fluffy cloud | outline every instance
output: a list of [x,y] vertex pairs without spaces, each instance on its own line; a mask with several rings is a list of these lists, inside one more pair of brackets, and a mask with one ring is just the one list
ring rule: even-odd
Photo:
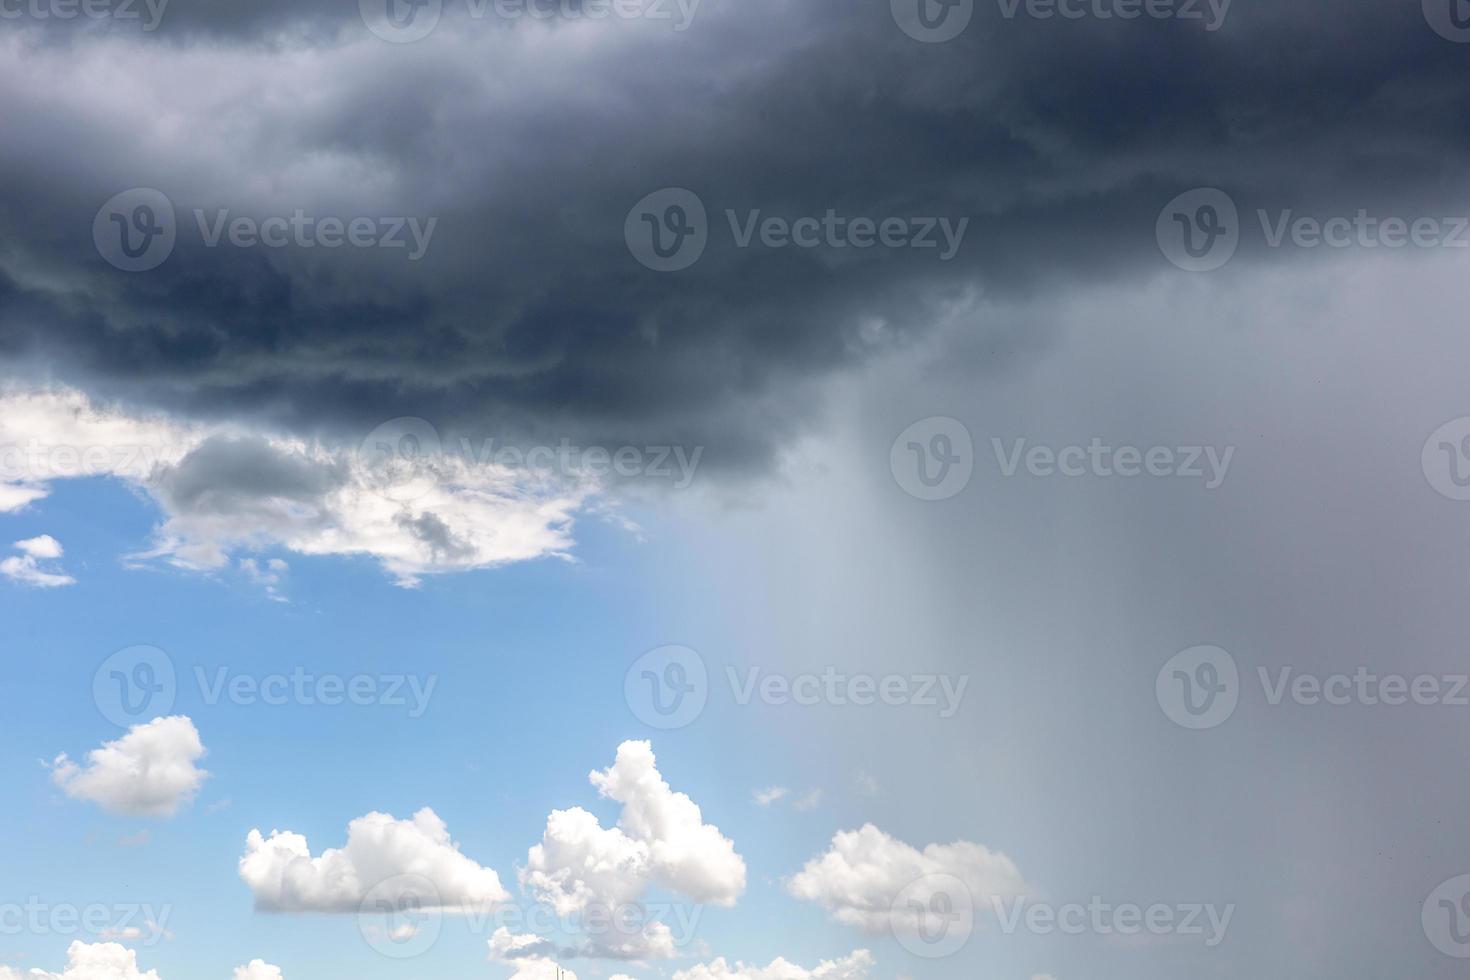
[[115,943],[88,944],[76,940],[67,949],[67,967],[60,973],[52,973],[37,969],[24,972],[0,965],[0,980],[161,980],[155,971],[140,972],[137,966],[135,952]]
[[59,559],[64,551],[58,541],[49,535],[44,534],[36,537],[15,542],[14,547],[22,554],[7,557],[0,561],[0,574],[21,583],[41,587],[55,587],[75,584],[75,579],[56,568],[42,568],[41,561]]
[[730,964],[722,957],[710,963],[674,973],[674,980],[867,980],[874,966],[874,959],[868,950],[858,950],[838,960],[823,961],[814,968],[808,970],[779,957],[765,967],[749,966],[743,963]]
[[940,889],[950,877],[961,880],[977,913],[990,910],[990,897],[1007,898],[1023,894],[1024,882],[1016,865],[1006,856],[973,842],[959,841],[946,845],[930,844],[921,851],[868,824],[856,831],[836,833],[828,852],[810,861],[786,883],[790,893],[798,898],[815,902],[828,910],[834,920],[859,927],[871,934],[892,931],[913,932],[918,924],[906,911],[892,909],[895,899],[906,890],[920,903],[928,903],[926,888]]
[[616,828],[602,828],[594,815],[580,808],[552,811],[541,843],[530,848],[526,867],[521,871],[521,883],[563,915],[583,910],[592,902],[614,905],[637,898],[652,884],[663,886],[701,903],[732,906],[745,887],[745,862],[715,826],[704,823],[700,808],[685,794],[674,792],[658,771],[649,741],[628,741],[619,746],[613,766],[588,774],[601,796],[624,804]]
[[89,752],[84,766],[76,764],[63,752],[52,763],[52,779],[70,797],[96,802],[108,811],[137,816],[171,816],[183,805],[193,799],[208,773],[195,765],[206,751],[191,720],[184,715],[158,719],[132,727],[126,735]]
[[[132,557],[201,571],[225,568],[235,553],[275,547],[306,555],[362,555],[378,561],[401,585],[412,586],[425,574],[473,569],[569,553],[573,517],[594,496],[596,480],[583,471],[532,470],[476,457],[474,452],[447,452],[426,447],[407,475],[359,446],[321,443],[238,427],[186,425],[161,415],[141,416],[99,406],[72,389],[0,393],[0,509],[16,509],[44,495],[49,481],[100,476],[118,478],[149,493],[164,515],[151,543]],[[274,597],[286,568],[280,559],[241,558],[236,567]],[[36,568],[37,555],[26,554],[0,562],[0,572],[38,584],[70,584]]]
[[494,870],[483,867],[461,853],[442,819],[426,806],[408,820],[398,820],[387,814],[373,812],[349,822],[346,846],[328,850],[313,858],[304,835],[274,830],[267,838],[256,828],[248,834],[246,854],[239,860],[239,873],[254,895],[257,910],[276,912],[357,912],[369,894],[392,903],[410,896],[424,908],[447,910],[488,908],[509,898]]
[[[745,888],[746,864],[716,826],[704,823],[701,810],[686,794],[674,792],[658,771],[650,743],[645,741],[628,741],[619,746],[613,766],[588,775],[602,797],[624,804],[617,826],[604,829],[595,816],[581,807],[551,812],[541,842],[530,849],[526,866],[519,871],[520,883],[536,898],[551,905],[558,915],[572,916],[594,907],[612,909],[638,902],[652,885],[667,888],[699,903],[732,906]],[[640,932],[593,936],[579,954],[624,959],[668,958],[675,954],[674,934],[667,924],[653,917]]]
[[577,980],[575,973],[560,967],[555,958],[554,944],[544,938],[529,934],[512,934],[505,927],[497,929],[488,943],[491,960],[511,963],[515,969],[509,980]]
[[[66,968],[59,974],[36,969],[24,972],[0,964],[0,980],[161,980],[156,971],[139,972],[135,952],[119,944],[109,942],[92,944],[76,941],[69,946],[67,953],[68,960]],[[284,980],[280,969],[256,958],[247,965],[235,968],[233,976],[234,980]]]
[[766,789],[754,791],[753,796],[755,803],[760,806],[765,807],[789,795],[789,790],[784,787],[771,787]]

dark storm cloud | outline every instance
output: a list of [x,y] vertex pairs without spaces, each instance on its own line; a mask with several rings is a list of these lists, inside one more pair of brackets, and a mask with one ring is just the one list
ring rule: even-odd
[[[1463,203],[1468,49],[1435,35],[1416,5],[1234,2],[1219,31],[1181,20],[1038,20],[981,2],[964,34],[944,44],[920,44],[897,29],[887,3],[704,0],[684,31],[650,18],[590,21],[475,18],[453,0],[428,39],[395,45],[369,35],[354,5],[173,3],[153,35],[81,29],[58,46],[59,25],[13,24],[2,74],[5,139],[0,147],[0,349],[14,370],[207,417],[247,417],[350,438],[395,415],[417,415],[473,437],[705,444],[711,466],[757,465],[811,415],[811,382],[907,343],[942,322],[966,324],[968,354],[993,361],[1034,343],[1035,323],[991,322],[986,298],[1022,299],[1098,279],[1176,275],[1154,243],[1154,220],[1166,200],[1198,184],[1227,188],[1243,209],[1290,207],[1301,213],[1453,214]],[[932,248],[737,248],[725,211],[765,216],[969,219],[951,261]],[[92,222],[103,201],[133,186],[161,189],[176,210],[177,243],[164,263],[147,272],[120,272],[99,257]],[[660,274],[634,260],[623,237],[632,204],[664,186],[692,189],[709,213],[709,246],[691,268]],[[277,247],[232,243],[220,222],[294,215],[371,218],[374,243],[394,228],[402,246],[320,247],[315,226]],[[1245,237],[1235,268],[1282,258]]]

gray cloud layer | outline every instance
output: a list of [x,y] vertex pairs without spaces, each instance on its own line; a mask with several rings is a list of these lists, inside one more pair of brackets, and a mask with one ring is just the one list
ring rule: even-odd
[[[967,323],[967,358],[992,366],[1034,339],[1035,323],[992,322],[977,311],[976,296],[1031,297],[1088,280],[1179,274],[1159,258],[1152,227],[1161,204],[1186,187],[1217,184],[1251,207],[1436,214],[1460,199],[1465,50],[1431,32],[1417,6],[1236,5],[1216,32],[1195,21],[1004,18],[998,5],[980,4],[967,31],[947,44],[919,44],[897,28],[886,4],[706,0],[683,32],[653,18],[592,21],[476,18],[454,0],[429,38],[407,45],[372,37],[351,5],[172,3],[152,34],[126,24],[12,23],[0,72],[7,137],[0,149],[0,353],[13,367],[199,416],[258,417],[301,431],[359,434],[393,415],[419,415],[474,434],[708,444],[711,468],[759,464],[811,414],[809,381],[907,343],[941,323]],[[969,217],[968,231],[952,262],[920,249],[735,248],[724,209],[783,216]],[[206,246],[220,209],[259,219],[300,209],[314,216],[438,219],[422,260],[401,249]],[[637,264],[622,237],[632,203],[666,185],[693,189],[710,211],[710,247],[691,269],[659,274]],[[100,259],[90,234],[96,209],[117,192],[141,186],[161,189],[177,209],[175,252],[152,272],[122,273]]]

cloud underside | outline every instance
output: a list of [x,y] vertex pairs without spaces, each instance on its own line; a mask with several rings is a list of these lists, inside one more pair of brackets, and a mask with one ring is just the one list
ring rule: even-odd
[[[213,572],[233,569],[277,599],[287,565],[277,557],[242,557],[260,550],[283,550],[304,556],[359,556],[376,561],[402,585],[416,585],[422,576],[569,554],[574,516],[593,499],[594,483],[580,474],[537,472],[466,454],[443,452],[417,460],[418,471],[393,471],[361,446],[328,445],[237,426],[191,424],[159,413],[142,415],[99,404],[73,388],[0,392],[0,510],[30,505],[61,479],[113,477],[149,495],[163,516],[150,541],[138,541],[133,561],[164,561],[183,568]],[[47,562],[55,555],[25,552],[0,561],[0,573],[32,585],[64,585],[73,580]]]
[[[1187,186],[1225,186],[1245,204],[1313,213],[1463,214],[1449,175],[1464,170],[1462,51],[1429,31],[1416,5],[1308,3],[1234,8],[1218,32],[1189,21],[1006,18],[982,4],[965,34],[943,45],[919,45],[896,28],[885,4],[703,3],[686,31],[652,18],[570,22],[473,18],[452,2],[436,32],[415,44],[391,45],[368,34],[349,3],[173,4],[156,36],[125,26],[17,25],[0,43],[7,132],[0,158],[7,203],[0,224],[0,352],[11,366],[194,418],[253,420],[290,433],[364,431],[384,418],[417,414],[447,428],[620,443],[708,445],[711,468],[759,466],[811,421],[817,403],[808,384],[957,321],[978,339],[971,355],[993,367],[1033,329],[987,304],[994,298],[1046,295],[1072,283],[1177,274],[1161,262],[1151,231],[1160,206]],[[415,263],[400,249],[206,247],[193,209],[258,217],[308,208],[316,215],[439,218],[431,248]],[[964,248],[948,263],[933,250],[736,248],[725,211],[739,216],[972,217]],[[170,260],[150,273],[125,274],[103,263],[90,240],[95,210],[114,193],[156,186],[176,204],[180,237]],[[622,238],[632,203],[663,186],[689,186],[709,209],[712,242],[693,268],[662,276],[635,263]]]

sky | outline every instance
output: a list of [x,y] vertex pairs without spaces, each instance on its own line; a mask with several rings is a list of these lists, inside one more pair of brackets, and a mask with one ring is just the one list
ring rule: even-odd
[[360,0],[0,0],[0,589],[10,696],[0,766],[0,980],[1007,980],[1459,976],[1470,953],[1470,728],[1462,597],[1470,576],[1470,344],[1463,331],[1470,197],[1463,185],[1470,21],[1459,1],[907,0]]

